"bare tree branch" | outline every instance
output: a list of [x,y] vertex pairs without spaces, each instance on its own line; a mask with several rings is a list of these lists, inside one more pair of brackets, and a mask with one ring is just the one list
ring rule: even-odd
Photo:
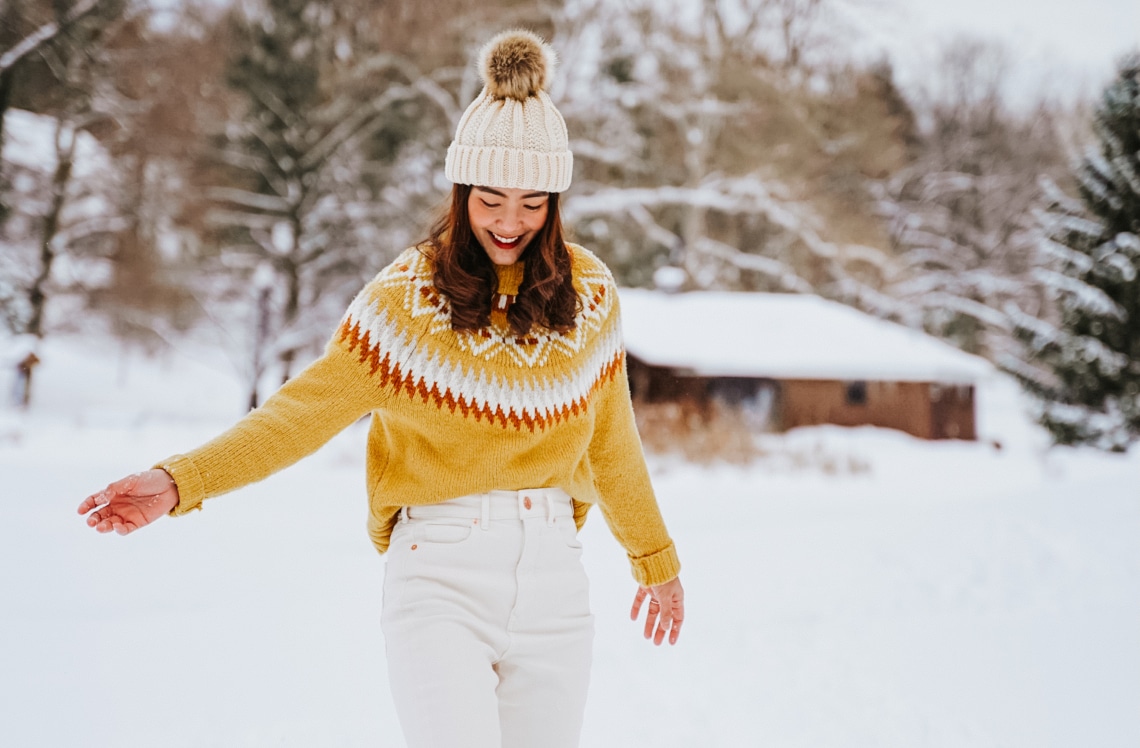
[[103,0],[81,0],[59,21],[54,21],[43,25],[0,56],[0,74],[6,72],[22,59],[38,49],[44,44],[57,36],[69,27],[94,11]]

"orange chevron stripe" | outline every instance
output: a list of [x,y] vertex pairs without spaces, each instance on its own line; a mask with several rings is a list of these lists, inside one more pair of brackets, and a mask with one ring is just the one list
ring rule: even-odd
[[378,384],[382,387],[389,387],[398,393],[402,391],[413,401],[417,396],[426,404],[430,402],[440,409],[446,407],[452,414],[458,409],[464,417],[473,416],[477,422],[486,419],[490,423],[497,423],[503,427],[512,426],[521,431],[524,427],[533,432],[537,429],[541,431],[572,416],[580,416],[587,411],[589,400],[598,389],[615,378],[622,366],[622,353],[618,353],[606,364],[588,392],[583,396],[555,410],[550,416],[517,414],[512,411],[505,413],[500,406],[476,405],[461,395],[457,396],[448,390],[440,391],[437,382],[428,386],[410,372],[401,372],[399,366],[392,363],[389,354],[381,357],[379,348],[371,343],[368,330],[361,334],[359,324],[350,324],[346,320],[340,327],[338,342],[346,342],[349,353],[360,349],[358,354],[360,363],[369,365],[369,376],[379,375]]

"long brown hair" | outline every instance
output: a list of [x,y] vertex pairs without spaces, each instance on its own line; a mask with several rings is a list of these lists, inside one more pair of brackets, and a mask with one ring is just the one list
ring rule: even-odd
[[[454,330],[475,330],[489,326],[493,295],[497,288],[497,278],[492,262],[471,229],[467,206],[472,187],[468,185],[454,184],[449,209],[436,220],[425,243],[429,247],[434,266],[433,281],[436,289],[448,299],[451,309],[451,325]],[[579,300],[572,284],[570,252],[564,241],[557,193],[549,193],[546,222],[519,257],[524,263],[524,274],[517,296],[506,313],[512,333],[520,336],[528,334],[536,324],[558,333],[574,329]]]

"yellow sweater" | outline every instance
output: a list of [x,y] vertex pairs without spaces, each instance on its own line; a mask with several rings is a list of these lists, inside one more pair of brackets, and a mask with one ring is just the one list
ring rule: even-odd
[[627,381],[615,283],[607,268],[587,250],[571,244],[573,283],[581,302],[575,329],[563,335],[536,328],[524,339],[510,332],[504,309],[516,293],[522,278],[522,263],[498,268],[499,284],[490,326],[476,332],[453,332],[447,300],[434,290],[432,262],[416,247],[405,251],[358,294],[323,355],[228,431],[194,451],[160,462],[178,485],[180,501],[173,515],[199,508],[204,500],[262,479],[308,455],[361,416],[372,413],[367,455],[368,531],[377,550],[385,553],[400,506],[429,504],[472,493],[558,486],[574,497],[576,523],[581,527],[590,506],[597,503],[615,537],[628,553],[635,579],[642,585],[660,584],[678,576],[680,564],[655,500],[634,422]]

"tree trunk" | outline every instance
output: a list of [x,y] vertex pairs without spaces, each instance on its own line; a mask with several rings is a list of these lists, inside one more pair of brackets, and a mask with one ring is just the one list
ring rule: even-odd
[[57,165],[53,176],[51,204],[44,218],[44,226],[40,244],[40,270],[28,291],[28,297],[32,312],[26,327],[26,332],[40,338],[44,335],[44,316],[47,297],[46,288],[56,256],[53,240],[58,232],[62,212],[66,197],[66,192],[72,170],[76,138],[76,131],[70,126],[61,122],[57,124],[56,143]]
[[0,152],[3,152],[4,136],[4,124],[6,112],[10,106],[13,77],[11,70],[0,71]]
[[[291,328],[296,321],[299,310],[299,298],[300,294],[299,281],[299,274],[297,268],[290,264],[289,266],[287,292],[284,312],[282,316],[282,328],[288,335]],[[279,357],[282,367],[282,384],[286,383],[291,376],[291,369],[297,353],[296,348],[291,346],[282,352]]]
[[[282,317],[282,329],[289,335],[297,320],[300,309],[300,268],[294,260],[300,253],[300,248],[303,226],[299,217],[294,215],[291,222],[292,238],[292,257],[285,265],[287,284],[285,304]],[[282,352],[280,356],[282,367],[282,384],[288,381],[291,375],[291,369],[298,350],[292,346]]]
[[265,364],[262,353],[268,341],[270,326],[272,288],[268,285],[260,288],[257,301],[257,325],[253,349],[252,377],[251,375],[248,409],[253,410],[259,406],[258,384],[265,367]]
[[[3,152],[5,132],[4,128],[6,113],[10,106],[13,77],[11,70],[0,72],[0,153]],[[10,212],[9,207],[4,200],[4,194],[0,193],[0,228],[4,225]]]

